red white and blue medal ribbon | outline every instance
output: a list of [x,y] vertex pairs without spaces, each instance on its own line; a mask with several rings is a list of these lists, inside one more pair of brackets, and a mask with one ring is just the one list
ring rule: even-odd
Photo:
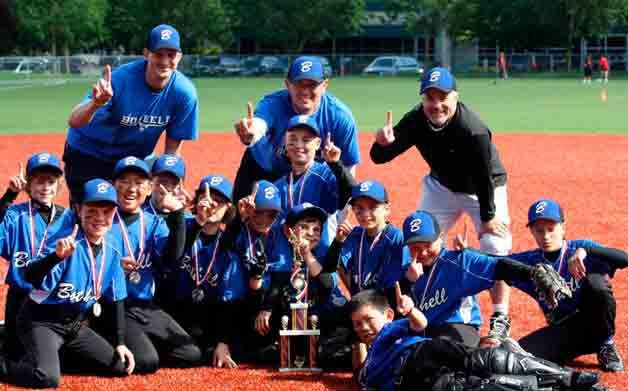
[[[358,287],[361,291],[362,287],[362,275],[363,253],[363,246],[366,234],[366,229],[363,229],[361,236],[359,247],[358,256],[357,268],[358,282]],[[370,246],[368,252],[369,253],[371,252],[380,239],[385,229],[377,234]]]
[[195,268],[195,282],[197,288],[208,279],[209,276],[214,263],[216,259],[221,237],[221,232],[219,232],[216,239],[215,244],[213,251],[211,260],[204,275],[202,279],[199,278],[199,272],[198,253],[197,242],[194,243],[193,248],[193,257]]
[[52,205],[51,212],[50,223],[47,224],[41,239],[39,245],[35,245],[37,240],[35,229],[35,218],[33,212],[32,203],[30,199],[28,202],[29,217],[30,233],[31,258],[35,258],[41,254],[47,238],[48,230],[50,226],[54,219],[56,212],[56,208],[54,204]]
[[[292,171],[289,175],[288,201],[288,206],[290,209],[295,205],[293,201],[293,197],[294,177]],[[296,205],[300,205],[302,203],[302,199],[305,181],[309,172],[308,168],[303,175],[301,183],[299,187],[297,201]]]

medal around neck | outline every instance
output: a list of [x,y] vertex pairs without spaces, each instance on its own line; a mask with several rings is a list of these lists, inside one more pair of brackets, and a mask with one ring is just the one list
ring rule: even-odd
[[141,276],[139,272],[135,270],[129,274],[129,281],[134,284],[138,284],[141,280]]
[[93,306],[92,309],[93,315],[96,317],[100,317],[100,316],[102,312],[102,308],[100,304],[101,303],[96,302]]

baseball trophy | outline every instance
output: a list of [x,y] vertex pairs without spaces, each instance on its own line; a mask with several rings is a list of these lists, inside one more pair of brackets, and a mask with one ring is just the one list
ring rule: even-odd
[[307,289],[308,291],[307,273],[303,259],[294,241],[290,240],[294,249],[294,267],[290,279],[291,290],[290,299],[290,310],[291,316],[284,315],[281,319],[280,342],[280,372],[320,372],[323,370],[317,367],[318,341],[320,334],[318,327],[318,315],[308,316]]

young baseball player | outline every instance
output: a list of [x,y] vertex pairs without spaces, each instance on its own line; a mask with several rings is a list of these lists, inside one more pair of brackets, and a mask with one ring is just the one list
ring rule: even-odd
[[170,313],[192,336],[211,364],[217,367],[236,368],[234,357],[238,350],[233,348],[240,345],[239,337],[242,326],[240,311],[247,291],[245,274],[240,260],[235,253],[229,250],[229,244],[224,242],[224,232],[222,226],[227,225],[234,218],[235,210],[231,200],[232,194],[232,185],[226,177],[219,175],[208,175],[202,179],[197,189],[193,208],[194,216],[187,219],[188,235],[185,255],[174,270],[173,286],[168,287],[170,294],[174,296],[174,305]]
[[47,241],[54,240],[58,230],[73,220],[72,212],[59,205],[54,204],[54,200],[62,185],[63,175],[59,159],[50,153],[43,152],[35,154],[28,159],[25,176],[21,167],[17,177],[12,177],[7,192],[13,201],[22,190],[28,194],[30,200],[8,208],[3,216],[3,221],[0,227],[0,256],[9,261],[6,279],[8,288],[5,310],[5,351],[11,359],[20,357],[23,353],[15,328],[16,317],[19,309],[25,301],[33,286],[24,279],[24,270],[29,263],[41,255],[46,246]]
[[[321,329],[325,328],[328,312],[332,307],[333,297],[339,296],[336,276],[322,273],[323,267],[319,260],[324,258],[325,250],[320,247],[322,229],[328,214],[322,209],[307,202],[293,207],[287,215],[272,252],[268,254],[269,264],[266,276],[257,288],[264,290],[263,302],[255,320],[255,337],[250,344],[255,347],[255,360],[277,362],[278,356],[273,348],[277,338],[281,316],[288,314],[290,301],[300,300],[311,304],[309,312],[319,315]],[[299,291],[296,279],[304,281],[305,289]]]
[[155,281],[154,270],[161,261],[178,259],[182,256],[185,242],[184,204],[162,186],[162,190],[166,192],[162,205],[173,212],[165,219],[143,211],[142,207],[151,188],[149,168],[144,161],[134,157],[126,157],[118,162],[114,168],[113,177],[118,196],[119,209],[116,214],[112,231],[119,237],[124,255],[122,259],[124,269],[127,274],[127,285],[128,297],[126,303],[127,331],[126,339],[127,345],[135,355],[137,373],[155,372],[161,364],[182,367],[199,364],[201,353],[189,335],[164,311],[153,302]]
[[[151,168],[152,184],[152,190],[150,195],[144,203],[142,207],[144,213],[151,214],[166,219],[173,211],[164,206],[164,201],[168,201],[171,194],[186,204],[188,203],[188,196],[183,186],[183,182],[185,177],[185,162],[181,157],[171,154],[163,154],[156,159]],[[168,280],[171,276],[171,269],[177,260],[164,260],[153,268],[153,275],[155,283],[154,296],[154,302],[161,307],[172,307],[171,301],[172,297],[166,289],[162,289],[160,285],[172,285]]]
[[393,288],[394,282],[400,280],[408,266],[409,254],[404,250],[403,232],[387,221],[390,211],[390,207],[386,190],[382,184],[373,180],[366,180],[353,187],[349,203],[358,222],[359,226],[351,229],[349,225],[344,223],[339,226],[335,241],[330,248],[329,254],[333,253],[333,249],[341,243],[342,248],[340,252],[340,274],[351,295],[355,294],[364,289],[388,289]]
[[590,240],[566,240],[567,227],[563,210],[556,201],[549,199],[541,199],[531,205],[528,212],[528,227],[538,246],[537,249],[511,255],[512,258],[531,266],[542,264],[551,266],[566,280],[572,293],[572,297],[562,299],[557,307],[551,308],[541,301],[533,286],[524,281],[517,281],[512,283],[539,302],[540,307],[546,316],[548,325],[520,339],[521,346],[534,355],[561,363],[584,354],[596,353],[601,368],[606,371],[623,371],[624,365],[619,352],[613,341],[615,331],[616,303],[610,281],[617,269],[622,269],[628,267],[628,254],[621,250],[605,247]]
[[172,154],[163,154],[156,159],[151,168],[152,190],[150,195],[145,202],[142,207],[145,213],[151,213],[165,218],[172,211],[167,209],[163,204],[164,199],[170,193],[183,201],[186,199],[183,183],[185,176],[185,163],[182,157]]
[[593,62],[592,57],[590,54],[586,57],[583,68],[584,75],[582,83],[590,85],[591,84],[593,69]]
[[332,242],[336,229],[336,212],[343,208],[350,196],[354,180],[351,174],[340,161],[341,150],[334,145],[328,132],[326,142],[322,153],[326,162],[322,163],[315,161],[316,153],[322,144],[321,131],[312,116],[295,116],[289,122],[286,131],[286,154],[289,158],[292,169],[290,173],[275,183],[280,192],[283,210],[287,211],[297,205],[308,202],[325,210],[332,217],[323,229],[322,244],[326,247]]
[[[412,260],[405,275],[414,285],[413,294],[419,308],[429,321],[429,325],[425,330],[425,335],[431,337],[446,337],[473,347],[477,347],[480,340],[478,330],[482,322],[479,305],[474,295],[493,286],[496,280],[515,281],[533,281],[533,285],[542,292],[550,307],[556,307],[556,293],[571,294],[567,287],[554,271],[547,268],[530,266],[505,257],[490,256],[470,250],[452,251],[444,248],[440,228],[434,216],[428,212],[417,211],[405,218],[403,226],[404,241],[409,248]],[[551,276],[557,277],[552,284]]]
[[348,305],[354,329],[361,341],[368,344],[370,348],[359,377],[362,389],[383,391],[428,389],[436,391],[461,390],[478,391],[504,391],[527,390],[532,391],[565,389],[574,390],[600,390],[605,389],[596,385],[598,377],[595,373],[580,372],[560,367],[553,363],[527,355],[510,352],[501,348],[474,349],[454,340],[426,338],[423,334],[428,324],[427,318],[409,296],[403,295],[398,284],[396,290],[396,308],[404,318],[394,321],[395,315],[385,296],[374,290],[364,290],[353,297]]
[[[125,322],[123,301],[126,296],[126,287],[121,262],[122,255],[117,248],[117,241],[110,232],[117,204],[116,191],[110,183],[100,179],[93,179],[85,184],[83,201],[78,208],[78,224],[70,222],[60,229],[66,236],[56,242],[54,246],[47,249],[44,255],[26,266],[24,275],[26,281],[34,286],[28,299],[21,308],[17,317],[17,331],[19,339],[25,342],[26,353],[17,361],[0,359],[0,376],[18,385],[39,388],[58,387],[60,380],[60,349],[64,351],[64,365],[83,372],[117,374],[132,373],[134,369],[134,356],[125,345]],[[90,328],[85,321],[91,312],[96,323],[100,321],[103,300],[112,303],[112,316],[115,330],[114,347]]]

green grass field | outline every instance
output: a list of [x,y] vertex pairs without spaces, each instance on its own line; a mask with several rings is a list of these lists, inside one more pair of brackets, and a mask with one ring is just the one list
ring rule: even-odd
[[[609,133],[628,133],[628,123],[624,115],[628,102],[628,80],[612,80],[606,88],[608,101],[601,100],[602,85],[595,82],[589,86],[584,86],[575,78],[526,78],[495,82],[489,78],[462,78],[457,80],[462,100],[481,115],[490,128],[497,132],[520,131]],[[34,76],[17,79],[14,74],[0,74],[0,133],[65,132],[68,113],[90,87],[93,80],[72,78],[66,79],[53,79]],[[417,102],[417,81],[412,78],[377,78],[350,77],[331,80],[330,90],[350,106],[362,131],[378,129],[384,123],[386,110],[392,110],[396,121]],[[255,102],[265,94],[282,87],[284,81],[279,78],[206,78],[194,80],[200,99],[200,128],[204,131],[226,131],[231,129],[234,120],[244,115],[247,100]]]

